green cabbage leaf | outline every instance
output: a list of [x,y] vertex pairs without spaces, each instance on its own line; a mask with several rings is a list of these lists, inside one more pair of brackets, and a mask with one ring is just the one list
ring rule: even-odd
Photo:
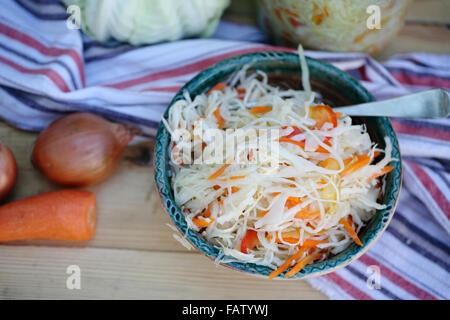
[[196,36],[207,37],[213,35],[223,12],[228,5],[230,0],[63,0],[67,6],[75,5],[79,7],[81,15],[80,20],[82,29],[93,38],[99,41],[106,41],[112,38],[122,42],[127,42],[135,45],[155,43],[165,41],[173,41],[183,38]]

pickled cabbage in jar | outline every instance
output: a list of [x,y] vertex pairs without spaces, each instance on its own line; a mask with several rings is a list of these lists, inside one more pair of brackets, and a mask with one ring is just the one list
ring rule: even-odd
[[388,43],[402,27],[410,0],[281,0],[259,0],[259,22],[268,35],[279,45],[294,46],[300,43],[307,48],[330,51],[344,51],[366,52],[372,55],[385,47]]

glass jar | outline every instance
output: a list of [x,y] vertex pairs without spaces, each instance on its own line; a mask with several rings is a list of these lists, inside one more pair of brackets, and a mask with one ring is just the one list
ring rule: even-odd
[[263,29],[276,44],[286,46],[295,46],[300,43],[307,48],[320,50],[344,52],[348,51],[357,52],[365,52],[373,54],[384,48],[402,27],[405,19],[407,8],[412,0],[257,0],[259,7],[259,23]]

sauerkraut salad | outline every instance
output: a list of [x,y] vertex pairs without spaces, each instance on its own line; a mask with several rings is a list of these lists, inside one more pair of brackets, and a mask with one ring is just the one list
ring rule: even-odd
[[[380,177],[392,170],[391,145],[389,139],[385,138],[386,148],[382,149],[372,142],[364,125],[352,124],[352,119],[317,101],[317,95],[309,89],[308,72],[303,72],[303,90],[283,90],[268,83],[268,75],[261,71],[248,72],[247,66],[227,81],[192,99],[186,93],[183,100],[177,101],[170,110],[168,120],[162,120],[172,136],[170,147],[170,166],[171,182],[176,203],[182,210],[189,227],[198,232],[209,242],[221,249],[222,255],[235,260],[268,266],[274,269],[269,278],[274,278],[292,266],[285,276],[291,277],[308,264],[323,260],[344,250],[353,242],[363,246],[358,236],[359,231],[372,218],[376,211],[386,207],[376,201],[382,191]],[[224,131],[231,129],[277,129],[279,134],[269,142],[276,145],[277,152],[262,150],[264,146],[248,143],[246,148],[238,146],[244,144],[242,133],[237,131],[226,138],[238,142],[237,152],[225,159],[224,163],[195,163],[193,153],[179,154],[184,144],[194,144],[206,152],[216,146],[207,139],[202,139],[198,124],[203,130],[216,129]],[[180,128],[190,134],[181,142],[175,133]],[[253,159],[259,151],[258,164],[243,161]],[[301,53],[302,70],[307,70],[305,61]],[[278,164],[273,165],[274,158]]]
[[[260,9],[260,23],[264,30],[279,44],[288,45],[299,43],[314,49],[345,52],[352,51],[360,51],[374,54],[384,47],[403,26],[407,8],[411,1],[407,0],[317,0],[262,0],[258,2]],[[376,27],[371,26],[379,22]]]

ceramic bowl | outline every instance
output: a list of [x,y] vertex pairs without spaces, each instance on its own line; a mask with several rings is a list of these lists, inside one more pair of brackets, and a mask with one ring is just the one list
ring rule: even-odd
[[[301,88],[301,69],[298,56],[292,53],[271,51],[247,54],[224,60],[201,72],[184,86],[176,95],[163,116],[167,119],[169,110],[176,101],[183,98],[183,92],[187,91],[192,98],[207,91],[219,82],[223,81],[245,65],[250,64],[253,70],[259,69],[267,73],[271,82],[281,87]],[[353,243],[344,251],[321,262],[309,265],[290,279],[306,278],[325,274],[345,266],[359,257],[377,240],[386,228],[393,215],[401,187],[401,178],[402,172],[401,161],[393,162],[394,169],[384,177],[384,193],[380,202],[386,205],[386,209],[378,210],[374,216],[360,232],[359,237],[365,246],[361,247]],[[161,123],[157,135],[155,149],[155,157],[156,161],[155,176],[157,187],[165,210],[171,218],[178,229],[196,248],[212,259],[216,259],[220,253],[220,249],[208,243],[198,232],[188,228],[183,214],[175,202],[168,175],[169,169],[169,150],[170,134]],[[315,59],[307,58],[307,63],[309,68],[311,85],[313,90],[321,94],[324,102],[334,107],[373,101],[374,97],[353,78],[346,73],[328,64]],[[353,117],[354,122],[365,124],[372,140],[381,147],[385,147],[384,137],[388,137],[393,146],[392,157],[400,160],[400,153],[397,138],[389,119],[384,117]],[[273,270],[266,266],[243,262],[222,262],[221,264],[252,275],[267,277]],[[286,278],[283,274],[276,278]]]

